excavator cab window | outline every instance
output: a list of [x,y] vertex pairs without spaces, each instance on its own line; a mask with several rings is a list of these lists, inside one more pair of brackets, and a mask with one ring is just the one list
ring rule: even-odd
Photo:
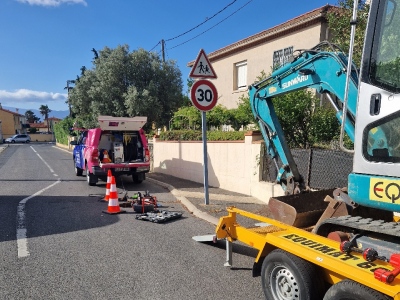
[[377,162],[400,162],[400,111],[379,120],[367,126],[364,132],[363,153],[365,158],[370,161]]
[[397,5],[400,0],[388,0],[380,2],[386,7],[377,17],[374,38],[372,45],[372,52],[370,64],[370,80],[375,85],[383,88],[394,93],[400,93],[400,38],[398,29],[400,26],[400,16],[399,5]]

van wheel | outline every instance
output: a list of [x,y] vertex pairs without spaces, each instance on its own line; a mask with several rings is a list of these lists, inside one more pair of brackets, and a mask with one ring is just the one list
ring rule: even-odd
[[280,249],[276,249],[266,256],[262,265],[262,286],[266,299],[283,300],[291,299],[314,300],[318,300],[322,298],[321,296],[324,283],[318,273],[316,266],[300,258]]
[[81,168],[77,167],[75,161],[74,162],[74,167],[76,176],[82,176],[83,172],[83,170]]
[[360,284],[356,282],[349,280],[344,280],[330,287],[322,300],[356,300],[360,299],[367,300],[387,300],[392,299],[366,286]]
[[95,186],[97,181],[97,179],[95,175],[89,172],[88,167],[86,164],[86,174],[87,182],[89,186]]

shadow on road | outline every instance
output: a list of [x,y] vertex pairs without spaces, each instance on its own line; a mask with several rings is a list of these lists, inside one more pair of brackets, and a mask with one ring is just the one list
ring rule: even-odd
[[28,200],[25,206],[25,222],[21,224],[17,217],[17,210],[19,202],[28,196],[0,196],[0,242],[8,241],[16,239],[16,230],[17,226],[24,226],[27,230],[28,238],[83,230],[111,225],[119,221],[119,215],[109,215],[101,212],[108,209],[108,203],[99,201],[100,197],[80,196],[37,196]]

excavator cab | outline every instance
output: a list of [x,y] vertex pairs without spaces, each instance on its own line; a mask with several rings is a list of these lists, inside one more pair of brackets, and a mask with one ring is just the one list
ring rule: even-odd
[[[364,48],[362,66],[360,76],[357,111],[356,115],[355,146],[353,171],[349,176],[349,196],[357,203],[364,206],[395,212],[400,211],[400,91],[400,34],[399,30],[400,20],[400,0],[380,0],[372,3]],[[375,135],[378,127],[381,131],[379,135]]]

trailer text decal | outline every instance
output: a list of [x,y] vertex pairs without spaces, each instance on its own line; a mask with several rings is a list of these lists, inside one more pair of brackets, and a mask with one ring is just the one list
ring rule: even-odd
[[345,261],[349,264],[357,267],[363,269],[369,269],[369,271],[373,272],[377,269],[382,267],[372,262],[364,261],[360,257],[338,251],[338,249],[330,247],[307,238],[294,234],[289,234],[281,236],[284,238],[301,245],[306,246],[311,249],[315,250],[323,254],[331,256],[341,261]]

